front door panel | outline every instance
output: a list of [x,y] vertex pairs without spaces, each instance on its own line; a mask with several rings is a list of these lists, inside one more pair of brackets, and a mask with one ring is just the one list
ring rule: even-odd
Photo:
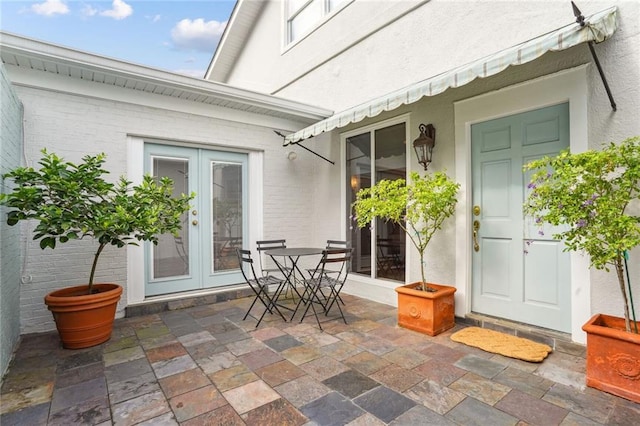
[[157,177],[167,176],[174,180],[174,194],[196,192],[189,211],[183,215],[183,227],[178,236],[162,235],[157,245],[149,244],[145,246],[146,269],[145,295],[150,296],[217,287],[243,282],[237,262],[235,248],[241,246],[248,236],[247,217],[247,154],[231,153],[155,144],[145,144],[145,172]]
[[564,244],[552,238],[552,229],[542,229],[523,215],[522,206],[525,199],[530,175],[522,172],[523,164],[546,155],[554,155],[569,146],[569,126],[568,103],[471,125],[472,143],[473,205],[479,207],[479,213],[472,216],[477,228],[478,251],[473,250],[473,276],[472,311],[566,332],[570,331],[570,293],[569,254],[563,251]]

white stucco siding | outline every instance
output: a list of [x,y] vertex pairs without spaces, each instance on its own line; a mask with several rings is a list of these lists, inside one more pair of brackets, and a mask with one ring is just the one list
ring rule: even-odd
[[[45,148],[71,161],[78,161],[83,155],[104,152],[108,155],[106,165],[113,180],[126,173],[131,162],[127,144],[132,135],[148,140],[158,140],[211,148],[230,149],[262,153],[262,175],[257,179],[261,187],[252,189],[263,191],[263,217],[255,219],[262,226],[264,236],[268,238],[282,237],[301,245],[311,244],[310,223],[324,220],[324,215],[315,216],[315,210],[309,207],[315,202],[313,169],[317,161],[308,153],[282,147],[282,140],[272,129],[289,130],[302,127],[305,123],[275,118],[255,117],[250,113],[235,111],[216,114],[217,108],[205,105],[201,107],[177,100],[170,109],[145,106],[155,104],[162,105],[164,99],[145,93],[126,94],[126,102],[102,98],[103,85],[95,84],[94,96],[69,94],[58,91],[16,85],[15,90],[25,109],[25,145],[28,162],[33,166],[40,157],[40,149]],[[41,250],[36,242],[28,234],[26,268],[22,275],[31,277],[31,281],[21,285],[21,298],[22,334],[53,329],[54,323],[43,302],[46,293],[64,286],[86,284],[95,246],[89,241],[71,242],[56,250]],[[108,247],[99,260],[96,282],[116,282],[124,285],[125,290],[118,309],[118,316],[122,316],[128,299],[128,285],[140,286],[141,282],[128,283],[127,250]],[[286,153],[291,150],[299,152],[296,161],[287,160]],[[9,77],[15,76],[16,69],[9,69]],[[328,211],[333,207],[328,203],[323,203]],[[112,87],[112,95],[120,90]],[[263,125],[270,120],[274,126]],[[137,97],[138,104],[131,102]],[[240,120],[244,114],[245,124]]]
[[[310,102],[339,111],[485,56],[548,32],[574,21],[570,3],[558,0],[525,2],[517,1],[496,2],[492,1],[397,1],[392,2],[356,0],[301,40],[286,49],[282,47],[283,20],[281,2],[268,2],[237,60],[228,80],[230,84],[262,90],[288,98]],[[614,2],[598,0],[581,2],[580,6],[584,14],[588,15],[618,3],[622,13],[630,20],[637,15],[631,2]]]

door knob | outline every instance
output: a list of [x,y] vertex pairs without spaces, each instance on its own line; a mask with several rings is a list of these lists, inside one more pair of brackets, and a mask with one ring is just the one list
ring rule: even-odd
[[192,225],[198,225],[198,220],[193,220],[192,223]]
[[478,232],[480,225],[479,221],[475,220],[473,223],[473,245],[474,251],[478,252],[480,248],[478,241]]

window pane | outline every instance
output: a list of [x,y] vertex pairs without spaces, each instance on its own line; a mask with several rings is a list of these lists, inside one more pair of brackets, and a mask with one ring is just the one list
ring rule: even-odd
[[[153,259],[152,279],[166,278],[189,275],[189,228],[186,224],[188,219],[188,211],[181,215],[183,226],[176,237],[171,234],[164,234],[159,236],[157,245],[153,245],[152,255]],[[161,177],[169,177],[174,181],[173,191],[174,198],[189,193],[189,163],[187,159],[173,158],[161,158],[157,157],[152,159],[153,174],[158,182]]]
[[328,3],[329,11],[332,11],[338,8],[345,3],[346,3],[351,0],[329,0]]
[[314,0],[306,6],[293,18],[289,22],[289,41],[295,41],[303,35],[314,25],[321,19],[323,11],[322,10],[322,0]]
[[214,258],[212,264],[217,272],[235,269],[239,268],[236,249],[242,247],[242,168],[241,164],[211,161],[212,205],[211,229],[213,229],[213,254]]
[[[406,137],[405,124],[401,123],[396,125],[380,129],[375,131],[375,169],[376,183],[382,179],[393,180],[406,178]],[[405,276],[405,247],[406,235],[399,225],[377,219],[376,224],[376,278],[390,279],[404,282]]]
[[[346,191],[347,197],[347,205],[351,206],[355,200],[357,191],[362,188],[367,188],[371,186],[371,136],[369,132],[346,139],[346,161],[347,185]],[[347,230],[349,230],[350,240],[353,249],[353,253],[351,269],[352,273],[362,274],[367,276],[371,276],[371,265],[373,261],[371,254],[371,230],[367,227],[360,229],[357,225],[354,218],[352,210],[347,221]]]

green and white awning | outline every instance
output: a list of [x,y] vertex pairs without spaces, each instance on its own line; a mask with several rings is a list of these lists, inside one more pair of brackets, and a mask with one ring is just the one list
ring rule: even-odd
[[549,51],[561,51],[586,42],[600,43],[611,37],[617,28],[617,7],[612,7],[585,18],[585,26],[574,23],[522,43],[424,80],[338,113],[285,137],[284,145],[291,144],[352,123],[358,122],[368,117],[373,117],[385,111],[393,110],[405,104],[411,104],[426,96],[435,96],[451,88],[461,87],[477,78],[483,78],[495,75],[512,65],[520,65],[533,61]]

